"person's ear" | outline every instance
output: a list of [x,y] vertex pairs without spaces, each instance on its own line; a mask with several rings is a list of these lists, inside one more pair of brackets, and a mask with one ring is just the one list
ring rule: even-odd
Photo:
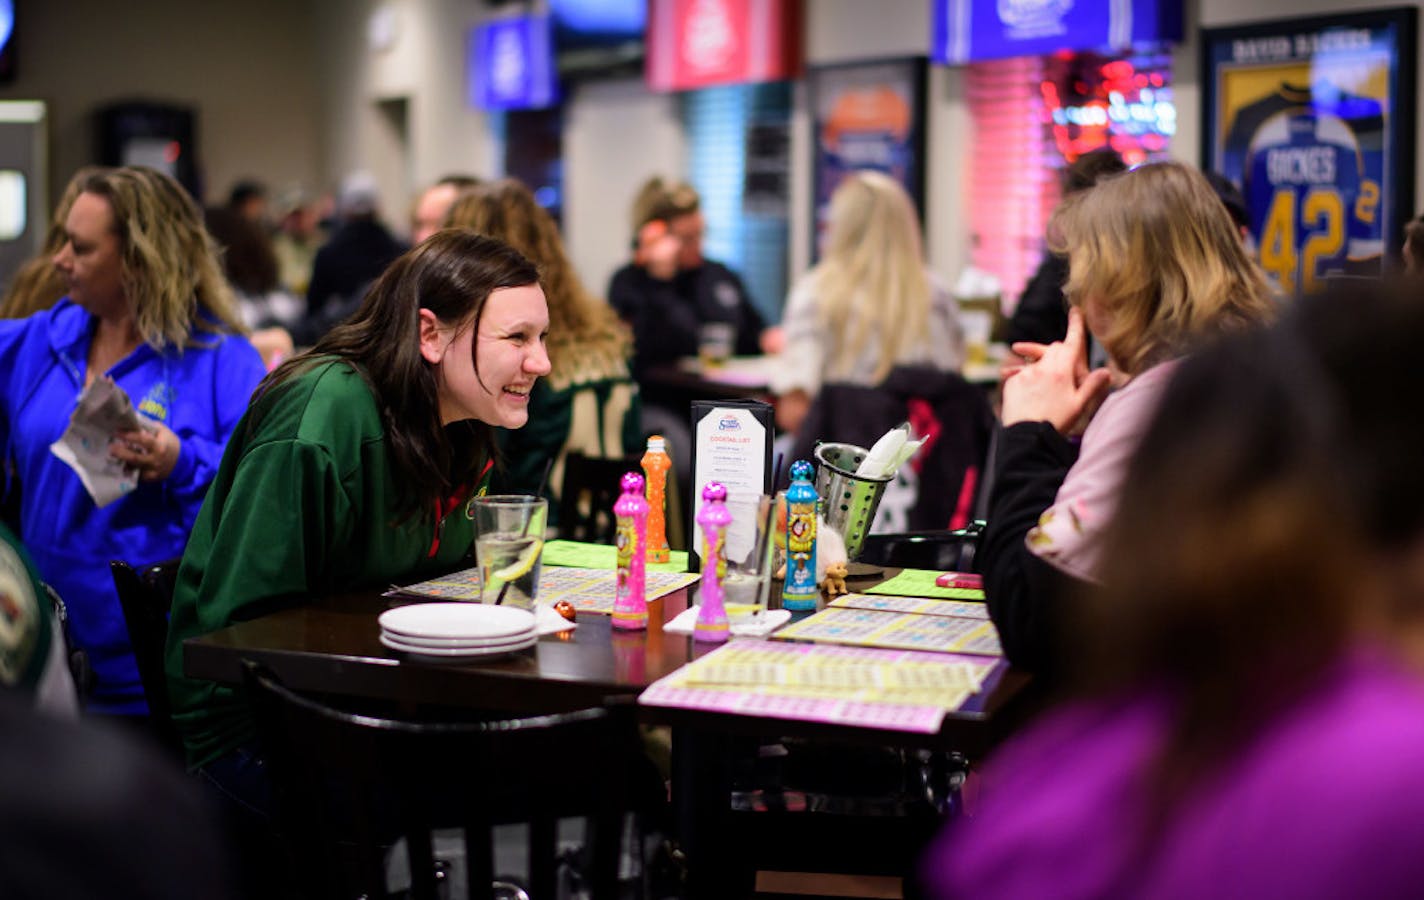
[[433,365],[438,365],[442,360],[448,342],[444,338],[443,329],[439,320],[431,310],[422,307],[419,311],[419,333],[421,354],[426,361]]

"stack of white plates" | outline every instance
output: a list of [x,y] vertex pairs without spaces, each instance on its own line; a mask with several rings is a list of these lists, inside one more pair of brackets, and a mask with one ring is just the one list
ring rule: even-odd
[[404,606],[386,611],[379,618],[381,629],[380,641],[387,647],[413,655],[442,660],[458,660],[496,656],[523,650],[534,645],[538,639],[535,616],[530,612],[518,608],[462,602],[438,602]]

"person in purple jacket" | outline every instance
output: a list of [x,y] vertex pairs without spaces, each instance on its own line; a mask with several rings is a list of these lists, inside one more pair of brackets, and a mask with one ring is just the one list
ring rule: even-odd
[[[90,711],[140,716],[147,708],[109,566],[111,559],[143,565],[179,558],[231,432],[265,371],[259,355],[249,343],[197,205],[174,179],[151,169],[130,166],[91,174],[66,215],[65,241],[52,261],[65,282],[66,296],[53,307],[23,319],[0,321],[0,448],[4,453],[7,494],[19,493],[19,532],[43,579],[58,591],[68,609],[70,638],[86,654],[95,679],[85,702]],[[100,506],[77,472],[51,449],[65,432],[83,390],[105,377],[127,393],[145,427],[116,435],[107,453],[138,477],[136,486],[118,499]]]
[[981,898],[1418,897],[1424,880],[1424,627],[1424,481],[1417,472],[1424,420],[1397,400],[1424,391],[1416,350],[1424,336],[1424,305],[1417,285],[1346,287],[1350,294],[1305,301],[1274,330],[1242,334],[1182,362],[1128,472],[1103,561],[1103,587],[1083,597],[1070,627],[1077,695],[1002,749],[984,771],[981,809],[951,824],[929,850],[921,872],[928,896]]

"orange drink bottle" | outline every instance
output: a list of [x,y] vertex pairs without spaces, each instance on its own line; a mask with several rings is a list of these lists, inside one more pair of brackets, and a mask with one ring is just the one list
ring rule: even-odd
[[640,462],[646,476],[646,487],[649,509],[647,525],[646,560],[655,563],[668,562],[671,556],[666,535],[666,494],[667,474],[672,464],[666,449],[665,439],[660,434],[648,437],[646,452]]

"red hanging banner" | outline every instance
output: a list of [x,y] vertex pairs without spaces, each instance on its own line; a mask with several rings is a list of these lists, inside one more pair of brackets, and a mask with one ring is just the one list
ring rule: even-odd
[[650,0],[647,35],[646,80],[651,89],[661,91],[684,90],[714,85],[782,80],[798,77],[801,69],[801,0]]

